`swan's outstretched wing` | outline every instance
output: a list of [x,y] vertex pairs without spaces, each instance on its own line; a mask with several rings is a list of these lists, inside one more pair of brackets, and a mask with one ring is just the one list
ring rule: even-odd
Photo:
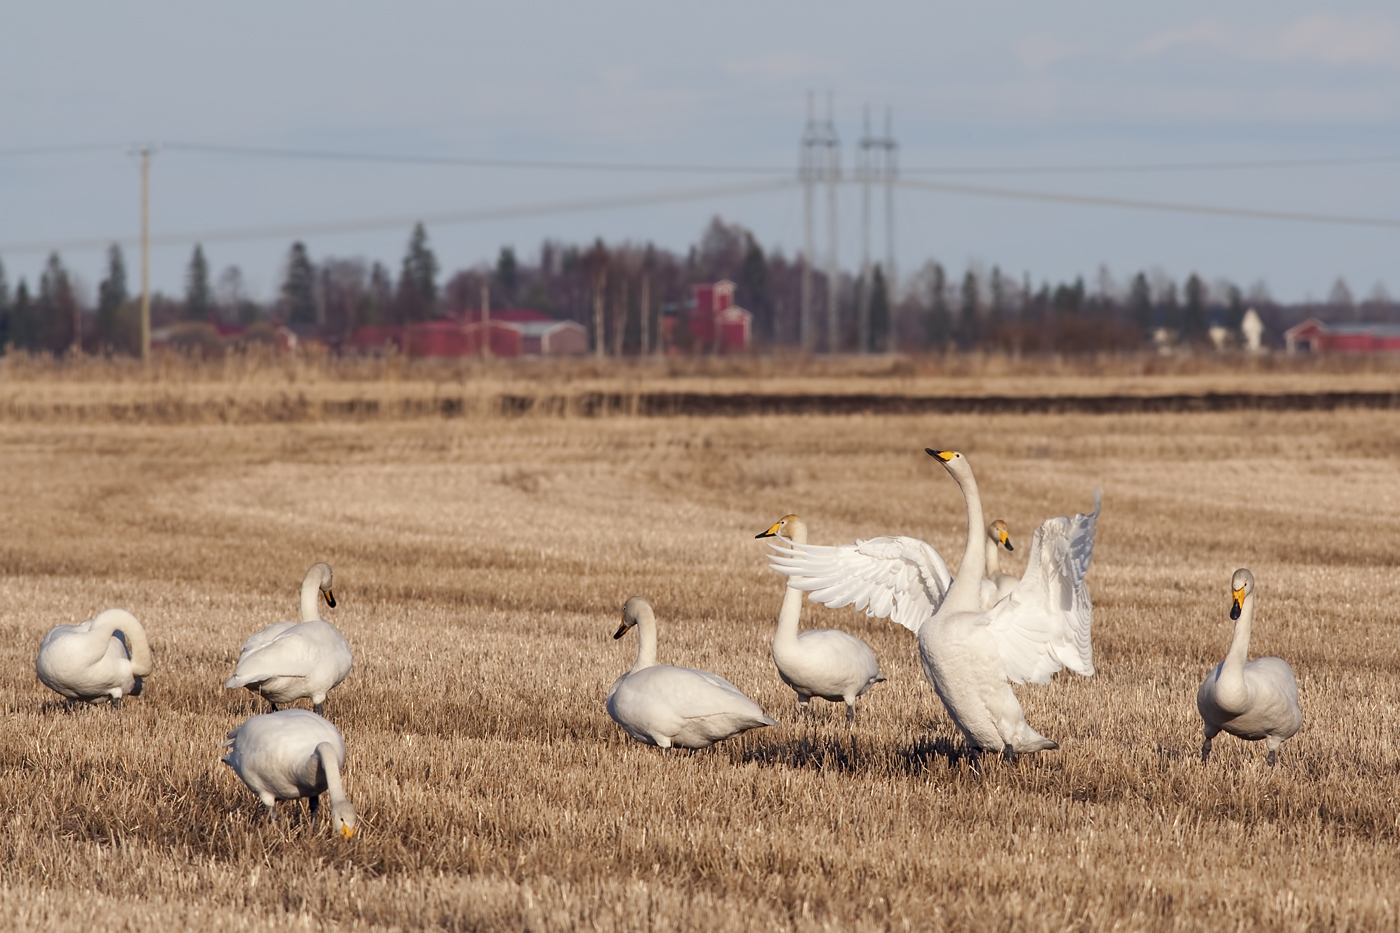
[[873,617],[889,618],[915,632],[937,611],[952,580],[945,562],[933,547],[918,539],[904,536],[885,536],[839,546],[802,545],[786,541],[769,543],[776,553],[769,558],[774,569],[789,576],[793,587],[810,591],[810,598],[833,608],[854,607]]
[[252,635],[245,641],[240,652],[240,660],[251,652],[265,648],[287,631],[300,623],[292,621],[287,621],[271,625]]
[[1084,579],[1091,559],[1097,518],[1100,510],[1100,493],[1096,491],[1093,513],[1047,519],[1035,532],[1024,577],[1012,593],[985,613],[989,625],[997,635],[1000,654],[1008,676],[1014,683],[1047,683],[1063,666],[1085,676],[1094,674],[1091,638],[1091,599]]

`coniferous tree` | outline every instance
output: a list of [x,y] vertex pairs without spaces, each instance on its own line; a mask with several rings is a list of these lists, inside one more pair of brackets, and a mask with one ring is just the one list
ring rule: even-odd
[[63,353],[72,347],[78,335],[76,328],[76,317],[80,313],[69,275],[56,251],[51,253],[41,276],[37,306],[40,320],[40,348],[56,354]]
[[765,340],[772,340],[775,334],[772,306],[769,294],[769,271],[767,257],[755,238],[751,234],[746,236],[747,244],[739,273],[738,287],[742,306],[754,315],[754,332]]
[[439,266],[435,256],[428,245],[426,232],[423,224],[419,222],[414,227],[403,263],[398,292],[399,316],[406,323],[425,320],[435,313],[437,305],[437,291],[436,278]]
[[1145,273],[1139,272],[1131,282],[1128,301],[1130,320],[1132,325],[1140,335],[1147,335],[1152,323],[1152,299],[1150,286]]
[[961,304],[958,331],[958,343],[963,350],[969,350],[977,344],[980,338],[980,290],[976,272],[970,267],[965,274],[961,288]]
[[210,283],[209,268],[200,244],[196,244],[186,273],[186,287],[185,316],[187,320],[207,321],[215,310],[213,291]]
[[10,339],[13,346],[17,349],[29,352],[37,352],[42,349],[42,332],[41,321],[30,295],[27,282],[21,278],[17,287],[10,315]]
[[928,311],[925,320],[924,337],[925,347],[943,349],[952,337],[952,318],[947,299],[947,287],[946,272],[939,262],[931,261],[928,267],[929,295]]
[[315,273],[304,244],[297,240],[290,249],[286,272],[281,290],[283,309],[287,321],[295,323],[316,323]]
[[119,310],[130,299],[123,254],[119,245],[114,243],[109,247],[107,274],[98,286],[97,339],[100,345],[111,348],[124,347],[126,342],[120,332]]
[[499,298],[492,301],[506,307],[513,307],[516,303],[516,296],[520,281],[519,266],[513,247],[503,246],[499,253],[495,270],[493,286]]
[[1182,328],[1183,336],[1189,339],[1204,335],[1208,328],[1207,295],[1206,285],[1194,272],[1188,279],[1185,285],[1185,306],[1182,318]]

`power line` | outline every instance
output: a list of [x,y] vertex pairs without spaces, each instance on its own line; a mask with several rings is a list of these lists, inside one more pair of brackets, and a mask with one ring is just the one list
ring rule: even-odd
[[940,175],[1013,175],[1036,174],[1105,174],[1245,170],[1280,168],[1346,166],[1400,162],[1400,154],[1348,157],[1329,157],[1271,160],[1208,161],[1169,163],[1079,164],[1012,166],[954,166],[911,168],[900,168],[905,174]]
[[[152,245],[166,245],[327,235],[409,227],[418,222],[439,226],[542,215],[635,207],[777,191],[795,187],[796,181],[783,179],[713,187],[675,190],[571,201],[563,201],[432,214],[414,214],[385,218],[221,229],[150,236]],[[130,236],[43,243],[24,243],[0,245],[0,255],[103,248],[111,244],[132,245],[137,241]]]
[[1063,194],[919,181],[905,179],[897,183],[904,187],[935,192],[1025,201],[1033,201],[1177,213],[1314,223],[1395,228],[1400,228],[1400,219],[1366,217],[1173,203],[1121,198]]

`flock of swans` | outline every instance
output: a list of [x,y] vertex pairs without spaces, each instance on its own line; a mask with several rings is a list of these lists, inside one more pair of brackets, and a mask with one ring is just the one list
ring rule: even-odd
[[[873,617],[889,618],[915,633],[924,675],[974,752],[1000,753],[1009,758],[1059,747],[1028,724],[1011,684],[1046,684],[1062,668],[1092,676],[1091,601],[1085,582],[1101,503],[1096,491],[1092,513],[1046,519],[1034,533],[1023,577],[1001,572],[998,552],[1013,549],[1005,521],[986,522],[972,467],[961,452],[928,449],[961,488],[967,511],[966,547],[955,579],[934,547],[916,538],[889,535],[834,547],[810,544],[804,520],[790,513],[755,537],[772,539],[771,566],[787,579],[770,651],[780,678],[793,690],[804,713],[814,697],[845,704],[847,722],[855,720],[856,701],[884,679],[874,652],[858,638],[838,630],[798,630],[803,595],[832,608],[853,607]],[[321,599],[334,608],[331,567],[319,562],[309,568],[301,588],[300,621],[274,624],[247,638],[226,689],[245,688],[266,698],[273,711],[255,715],[227,734],[225,761],[275,818],[277,801],[307,797],[315,817],[322,792],[331,798],[331,824],[345,839],[354,836],[358,817],[340,779],[347,751],[341,732],[323,715],[326,695],[351,673],[353,654],[343,635],[321,615]],[[636,663],[613,683],[606,700],[607,712],[633,740],[661,747],[698,749],[776,721],[731,682],[709,671],[658,664],[656,616],[645,598],[629,598],[614,639],[638,629]],[[1234,635],[1226,658],[1207,675],[1196,696],[1204,727],[1203,762],[1208,761],[1213,738],[1223,731],[1250,741],[1265,740],[1271,767],[1282,743],[1302,727],[1296,682],[1290,665],[1275,657],[1246,661],[1255,600],[1253,574],[1241,568],[1232,579]],[[44,638],[34,667],[41,682],[69,700],[120,706],[124,696],[138,696],[154,665],[145,632],[133,614],[114,607],[83,623],[54,627]],[[280,706],[310,699],[315,711]]]

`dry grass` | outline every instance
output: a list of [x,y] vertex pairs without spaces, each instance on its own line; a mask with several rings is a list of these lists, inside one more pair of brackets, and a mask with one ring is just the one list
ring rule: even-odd
[[[0,425],[4,729],[0,731],[0,913],[12,928],[69,930],[382,928],[507,929],[1378,929],[1400,925],[1400,676],[1397,633],[1400,413],[1345,414],[692,419],[474,420],[230,426]],[[845,627],[873,645],[890,679],[869,694],[853,730],[833,707],[804,722],[766,655],[781,588],[751,537],[787,511],[801,511],[819,542],[887,532],[915,533],[956,556],[963,508],[955,486],[920,450],[931,442],[969,452],[989,506],[1023,536],[1043,516],[1084,508],[1102,485],[1105,505],[1093,570],[1097,675],[1021,691],[1030,722],[1063,748],[1019,763],[971,762],[918,667],[911,636],[888,623],[813,607],[805,622]],[[363,835],[348,843],[312,832],[299,816],[276,828],[218,758],[222,734],[256,708],[248,694],[221,689],[247,632],[291,614],[305,566],[320,558],[336,568],[337,622],[356,649],[356,670],[326,705],[349,742],[348,789],[362,815]],[[702,753],[665,756],[627,740],[602,708],[608,684],[631,663],[635,643],[611,641],[624,598],[648,593],[659,611],[662,659],[724,673],[781,721]],[[1287,657],[1298,671],[1307,724],[1268,770],[1261,747],[1222,737],[1209,767],[1201,767],[1194,687],[1228,642],[1228,576],[1243,564],[1261,584],[1254,651]],[[115,604],[134,610],[151,635],[158,669],[122,712],[65,708],[32,677],[32,659],[44,630]]]
[[1395,392],[1400,360],[1392,356],[1292,357],[1275,354],[1252,358],[1237,354],[1166,358],[1148,354],[1021,358],[978,354],[860,357],[721,357],[630,359],[409,360],[402,357],[334,357],[319,353],[280,357],[252,351],[206,360],[159,354],[148,370],[134,360],[85,357],[69,361],[13,354],[0,357],[0,422],[232,423],[391,420],[435,415],[478,416],[500,412],[502,396],[529,402],[537,413],[571,414],[586,396],[598,393],[621,396],[623,411],[635,411],[625,400],[649,393],[902,395],[920,397],[975,396],[1055,396],[1200,394],[1210,392],[1291,393],[1304,386],[1310,392]]

